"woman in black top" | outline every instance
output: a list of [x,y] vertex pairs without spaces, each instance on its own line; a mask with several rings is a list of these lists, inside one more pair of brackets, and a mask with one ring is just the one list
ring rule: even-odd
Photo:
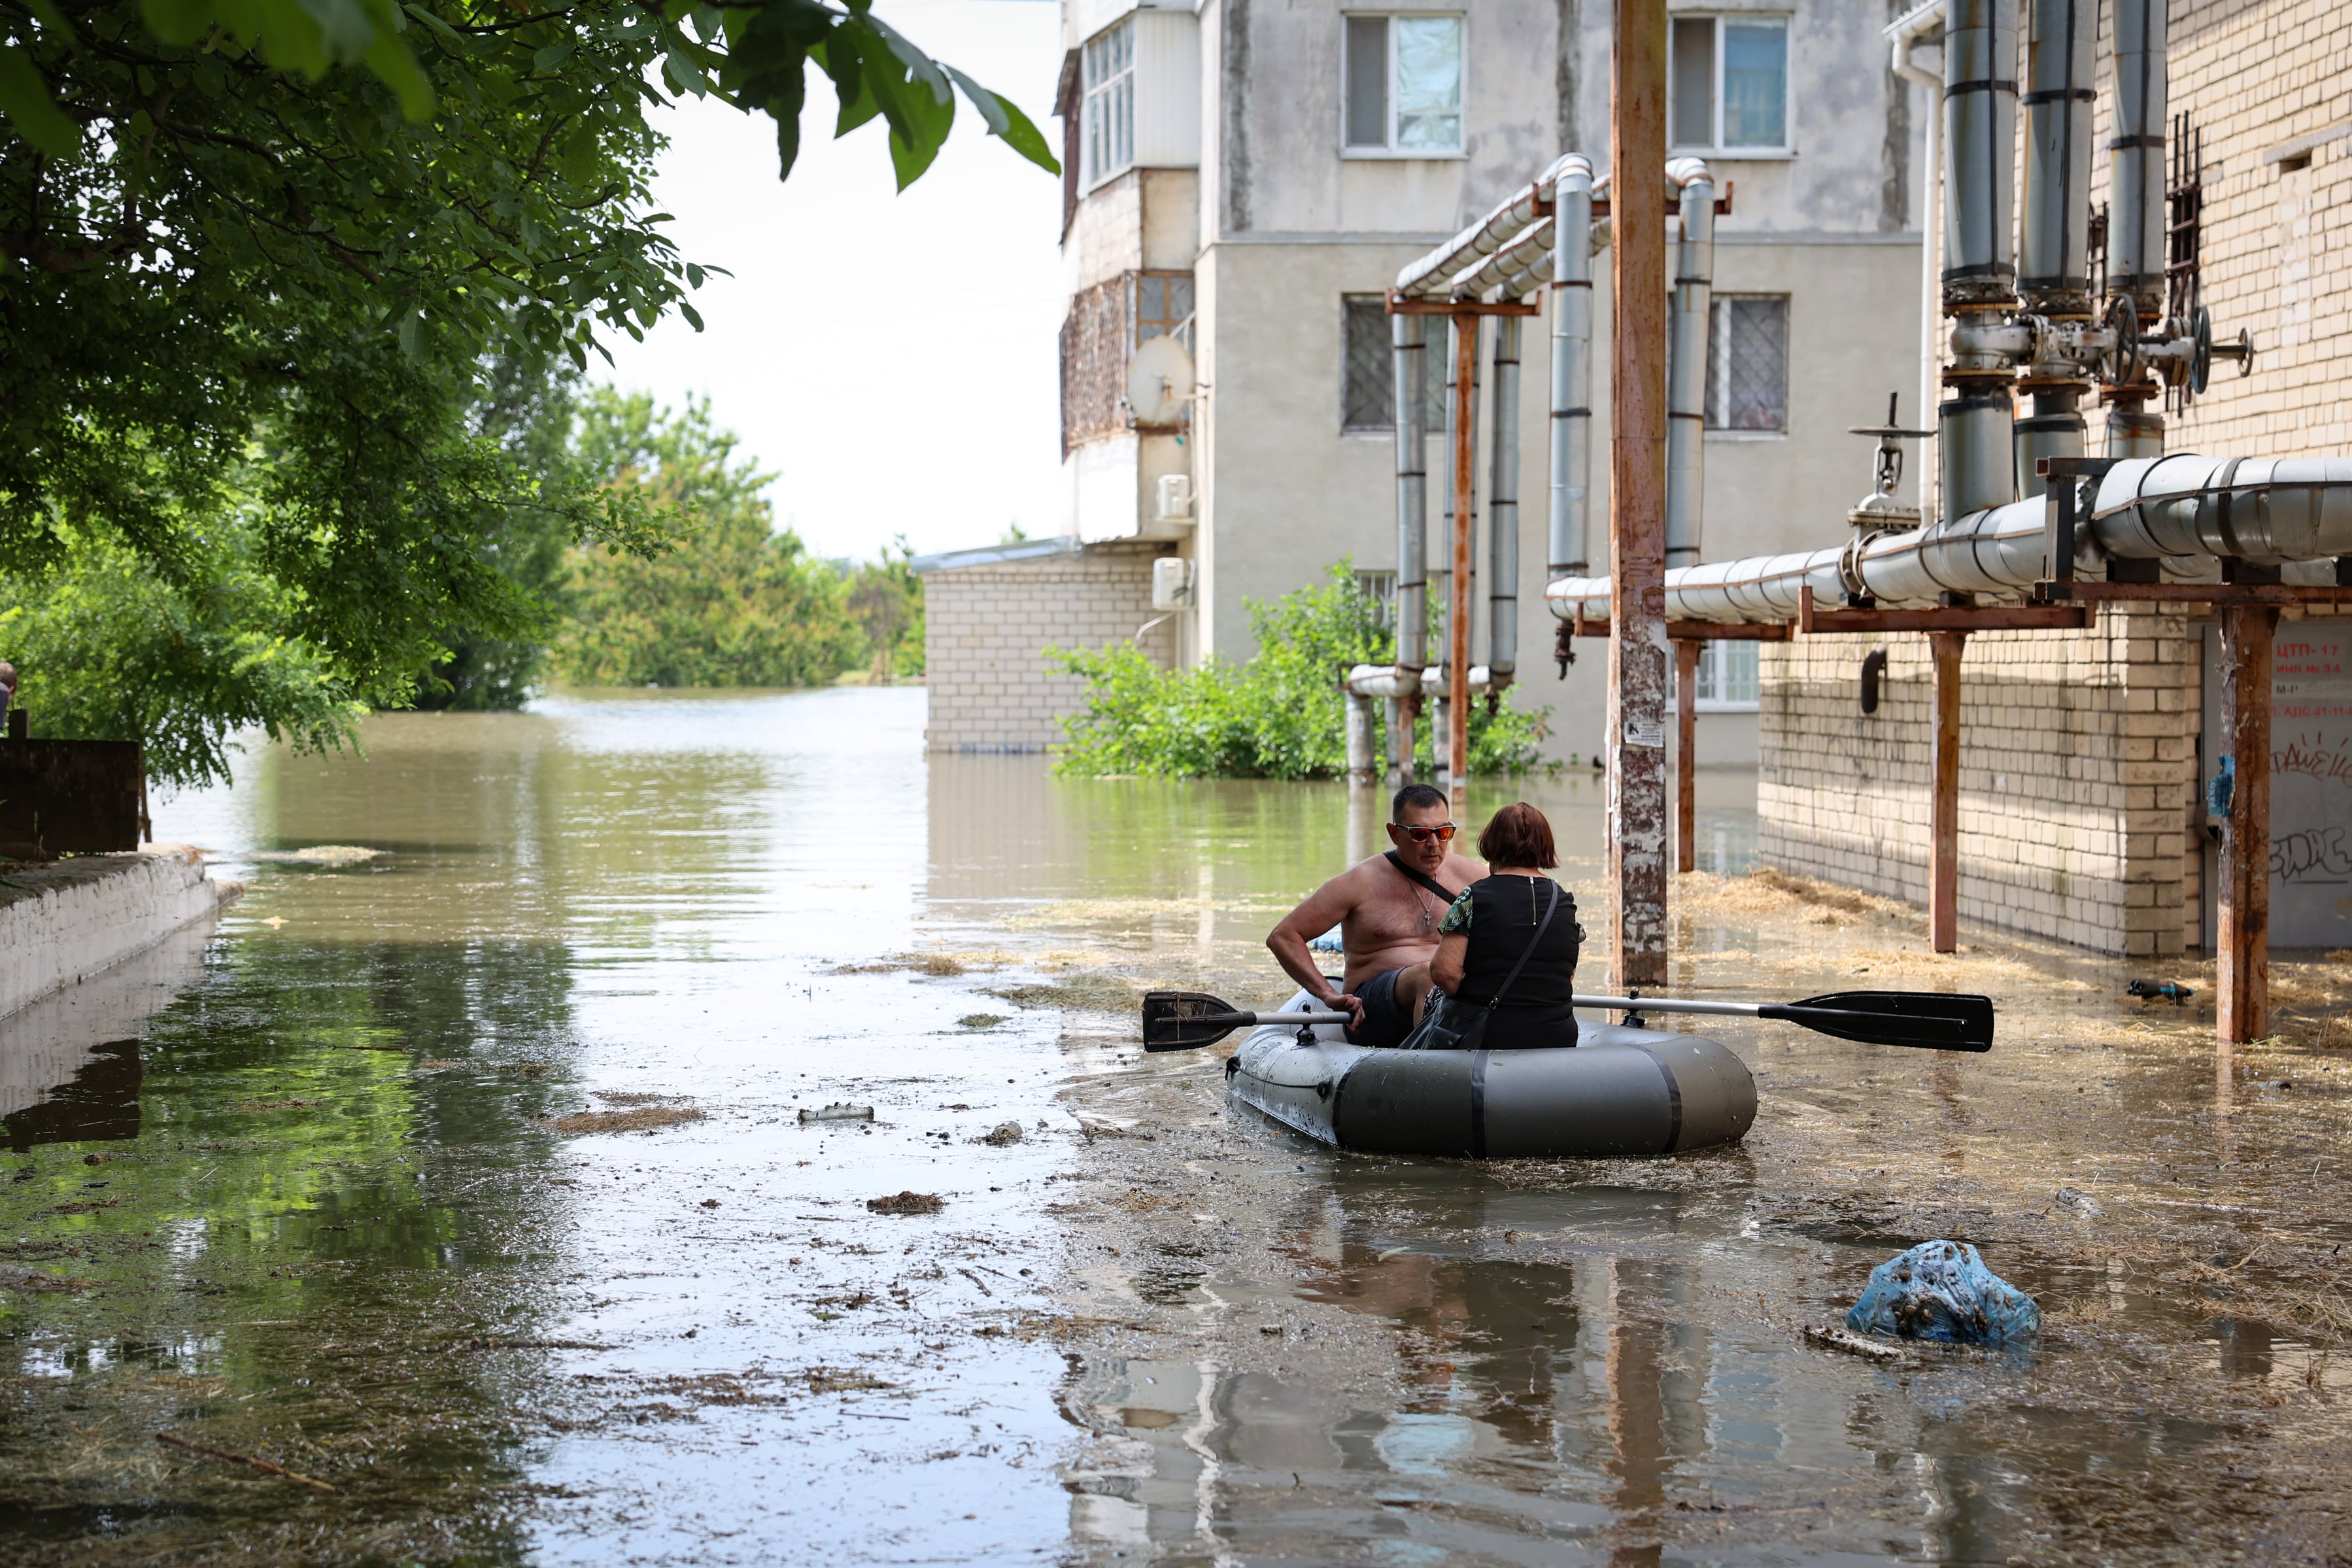
[[[1491,873],[1464,890],[1439,924],[1440,948],[1431,966],[1433,984],[1455,1002],[1475,1007],[1488,1005],[1524,955],[1527,961],[1495,1007],[1480,1045],[1490,1049],[1575,1046],[1576,1024],[1570,1001],[1580,938],[1572,897],[1542,873],[1559,865],[1552,833],[1541,812],[1523,802],[1498,811],[1479,837],[1478,849]],[[1540,944],[1528,951],[1541,925]]]

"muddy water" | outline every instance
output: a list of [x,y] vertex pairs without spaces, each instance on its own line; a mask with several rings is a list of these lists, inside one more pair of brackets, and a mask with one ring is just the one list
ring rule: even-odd
[[[1787,1033],[1723,1032],[1759,1075],[1764,1111],[1742,1149],[1675,1162],[1476,1166],[1335,1155],[1223,1104],[1214,1058],[1140,1057],[1127,1020],[1146,984],[1278,997],[1255,943],[1276,913],[1374,837],[1375,804],[1333,787],[1052,781],[1034,759],[923,758],[919,691],[562,699],[527,715],[376,720],[366,761],[259,757],[235,789],[168,803],[158,835],[201,843],[252,889],[216,926],[0,1030],[0,1052],[71,1067],[58,1093],[9,1117],[0,1192],[0,1556],[26,1561],[1425,1563],[2325,1560],[2343,1549],[2344,1309],[2333,1291],[2352,1079],[2343,964],[2282,964],[2283,1037],[2217,1060],[2204,1017],[2120,1002],[2125,967],[2054,947],[2003,942],[1931,961],[1906,910],[1746,877],[1754,827],[1738,777],[1704,777],[1701,874],[1677,887],[1677,984],[1796,994],[1862,984],[1985,988],[2003,1004],[2002,1045],[1987,1058],[1909,1058]],[[1807,1346],[1877,1260],[1931,1235],[1969,1238],[2051,1314],[2037,1347],[1863,1361]],[[1522,785],[1560,825],[1570,879],[1597,908],[1601,792],[1582,774]],[[273,858],[320,844],[387,852],[339,866]],[[873,1121],[800,1120],[838,1101],[874,1109]]]

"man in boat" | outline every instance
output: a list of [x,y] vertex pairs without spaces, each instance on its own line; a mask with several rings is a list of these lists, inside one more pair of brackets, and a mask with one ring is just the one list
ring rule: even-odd
[[[1330,879],[1289,913],[1270,933],[1265,943],[1282,967],[1323,1006],[1350,1014],[1349,1041],[1376,1048],[1395,1047],[1409,1034],[1431,984],[1430,963],[1440,945],[1439,922],[1463,889],[1487,874],[1484,863],[1451,851],[1456,833],[1446,795],[1427,784],[1409,784],[1395,794],[1387,832],[1393,847]],[[1335,990],[1308,945],[1335,924],[1340,925],[1346,956],[1342,984]]]

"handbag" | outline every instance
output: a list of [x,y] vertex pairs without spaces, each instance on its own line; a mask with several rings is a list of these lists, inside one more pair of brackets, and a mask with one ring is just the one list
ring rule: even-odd
[[1500,1005],[1542,940],[1561,899],[1558,883],[1549,883],[1552,896],[1525,951],[1486,1005],[1473,1005],[1460,1003],[1433,988],[1422,1018],[1397,1048],[1410,1050],[1478,1050],[1495,1009]]

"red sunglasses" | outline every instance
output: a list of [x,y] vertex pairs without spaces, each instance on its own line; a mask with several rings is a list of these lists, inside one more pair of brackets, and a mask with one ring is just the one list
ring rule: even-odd
[[1393,830],[1407,836],[1417,843],[1425,843],[1433,837],[1440,843],[1450,842],[1459,830],[1456,825],[1449,823],[1433,826],[1423,826],[1391,825]]

